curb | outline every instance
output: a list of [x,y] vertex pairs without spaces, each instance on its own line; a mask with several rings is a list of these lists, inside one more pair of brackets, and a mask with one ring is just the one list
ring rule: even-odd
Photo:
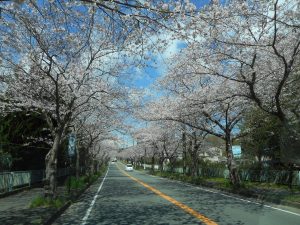
[[3,193],[0,194],[0,198],[2,198],[12,195],[19,193],[23,191],[29,190],[33,187],[26,186],[28,187],[22,187],[9,192]]
[[47,221],[42,224],[44,225],[51,225],[65,210],[70,206],[72,202],[70,201],[66,201],[68,202],[59,209],[52,215],[51,216]]
[[101,175],[97,180],[88,184],[84,189],[80,190],[76,196],[71,200],[69,200],[60,208],[53,214],[52,213],[51,217],[41,224],[45,225],[51,225],[57,219],[67,210],[74,200],[77,200],[91,185],[98,181],[101,177]]
[[[51,215],[49,219],[48,219],[43,223],[41,224],[46,225],[50,225],[63,214],[65,210],[69,208],[69,207],[72,203],[72,201],[70,200],[69,200],[60,208],[52,215]],[[91,183],[89,184],[83,189],[74,197],[73,201],[77,199],[93,184]]]
[[291,206],[289,207],[299,208],[300,210],[300,202],[291,202],[286,200],[282,200],[281,203],[282,205]]
[[29,186],[21,187],[13,190],[9,192],[1,193],[0,194],[0,199],[12,195],[25,191],[40,187],[43,187],[43,183],[42,182],[38,182],[33,184],[32,184]]

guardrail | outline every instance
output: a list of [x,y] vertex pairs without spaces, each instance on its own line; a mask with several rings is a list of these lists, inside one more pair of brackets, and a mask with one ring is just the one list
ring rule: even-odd
[[[22,171],[2,172],[0,174],[0,194],[5,194],[3,193],[11,192],[17,189],[25,187],[29,187],[33,184],[39,183],[44,181],[45,179],[45,170],[33,170],[29,171]],[[70,168],[62,168],[57,170],[57,177],[63,177],[67,176],[71,174],[71,172]]]
[[10,192],[19,187],[31,186],[31,177],[30,172],[24,171],[15,171],[13,172],[8,172],[0,173],[0,193]]

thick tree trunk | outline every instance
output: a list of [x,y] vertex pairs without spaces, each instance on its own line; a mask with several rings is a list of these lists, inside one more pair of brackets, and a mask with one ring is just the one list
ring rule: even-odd
[[229,176],[231,184],[237,187],[240,185],[240,179],[237,168],[233,155],[232,149],[231,140],[229,135],[228,134],[225,141],[226,147],[227,165],[229,172]]
[[46,168],[46,175],[44,189],[45,193],[45,197],[56,198],[57,184],[57,157],[61,140],[62,135],[60,133],[56,133],[55,136],[53,145],[51,149],[46,156],[45,160]]

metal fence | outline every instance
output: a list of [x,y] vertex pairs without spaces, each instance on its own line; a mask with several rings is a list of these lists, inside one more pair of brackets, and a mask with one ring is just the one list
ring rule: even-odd
[[16,188],[26,186],[30,186],[31,182],[31,177],[30,172],[24,171],[15,171],[13,172],[8,172],[0,173],[0,193],[7,192],[9,192]]
[[[300,171],[295,171],[291,172],[286,170],[273,170],[266,168],[261,170],[249,169],[240,169],[238,170],[240,177],[241,181],[262,182],[280,184],[288,184],[291,174],[292,176],[292,185],[300,186]],[[229,173],[228,169],[224,168],[218,168],[204,167],[199,169],[199,176],[202,177],[220,178],[224,178],[229,179]],[[183,173],[183,168],[179,167],[174,169],[174,172],[179,173]],[[171,169],[166,166],[162,169],[167,172]],[[151,165],[146,164],[145,167],[146,169],[150,169]],[[158,165],[155,165],[153,169],[158,170]],[[186,171],[190,170],[188,167]]]
[[292,184],[295,185],[300,185],[300,171],[295,171],[291,172],[286,170],[272,170],[268,169],[256,170],[251,169],[249,170],[239,170],[239,172],[241,180],[246,181],[264,182],[271,183],[284,184],[288,184],[291,177],[292,175]]
[[[40,183],[44,181],[45,177],[45,170],[32,170],[30,171],[22,171],[4,172],[0,173],[0,193],[3,193],[10,192],[19,188],[25,187],[29,187],[33,184]],[[71,174],[71,172],[70,168],[59,168],[57,172],[57,176],[58,178],[67,176]]]

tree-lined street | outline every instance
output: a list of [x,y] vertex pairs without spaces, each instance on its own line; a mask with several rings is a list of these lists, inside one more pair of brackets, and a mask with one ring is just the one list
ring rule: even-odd
[[[300,2],[295,0],[53,0],[0,0],[0,197],[5,205],[0,223],[49,224],[64,211],[63,215],[56,220],[57,224],[244,224],[282,224],[293,225],[298,223],[300,202]],[[258,202],[240,199],[243,195],[281,205],[274,207]],[[14,216],[9,210],[10,206],[18,211]],[[235,197],[218,191],[240,195]],[[19,206],[15,200],[18,195],[21,202]],[[285,210],[280,207],[296,207]],[[207,191],[204,187],[214,188]]]
[[[201,188],[183,183],[151,176],[139,171],[135,171],[131,173],[124,173],[124,164],[110,165],[107,175],[104,181],[100,180],[90,188],[84,196],[74,204],[55,222],[56,225],[61,224],[209,224],[235,224],[244,225],[249,224],[266,225],[299,224],[300,210],[288,208],[273,208],[268,205],[254,201],[245,200],[238,197],[232,196],[210,189]],[[198,219],[194,216],[186,212],[181,208],[166,200],[130,178],[130,176],[149,185],[157,190],[191,208],[199,213],[209,219],[206,223]],[[93,200],[102,181],[103,185],[93,205]],[[90,208],[90,212],[88,217],[85,216]]]

